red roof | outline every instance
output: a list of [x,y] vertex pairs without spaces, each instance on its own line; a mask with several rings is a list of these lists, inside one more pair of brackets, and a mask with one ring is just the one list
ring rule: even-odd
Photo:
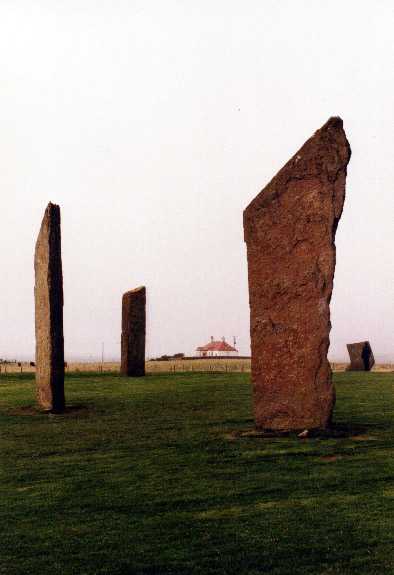
[[197,351],[220,351],[227,352],[231,351],[233,352],[237,352],[237,350],[233,347],[229,345],[226,341],[222,340],[223,341],[212,341],[206,345],[205,346],[201,346],[197,348]]

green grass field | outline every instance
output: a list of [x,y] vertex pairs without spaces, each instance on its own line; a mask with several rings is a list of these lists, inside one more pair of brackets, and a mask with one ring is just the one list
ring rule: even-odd
[[242,434],[253,429],[249,374],[187,374],[151,375],[143,379],[122,379],[113,375],[68,375],[65,388],[71,411],[61,416],[39,414],[29,407],[34,405],[34,381],[31,375],[0,377],[0,575],[173,574],[300,575],[394,574],[394,401],[394,374],[336,373],[337,403],[335,418],[340,433],[334,437],[301,440],[295,437],[266,438]]

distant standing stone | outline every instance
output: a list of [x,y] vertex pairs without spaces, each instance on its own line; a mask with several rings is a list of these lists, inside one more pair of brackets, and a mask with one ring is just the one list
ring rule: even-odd
[[35,323],[36,345],[36,382],[38,403],[45,410],[57,412],[63,411],[65,407],[64,382],[64,351],[63,328],[63,288],[61,246],[61,232],[60,209],[58,205],[49,203],[46,209],[36,244],[34,264],[35,272]]
[[347,344],[347,347],[350,358],[351,363],[347,370],[350,371],[370,371],[375,363],[373,353],[369,341],[360,342],[349,344]]
[[139,287],[124,294],[122,300],[122,324],[121,347],[121,374],[125,376],[132,376],[136,377],[145,375],[145,345],[146,323],[146,291],[145,287]]
[[255,422],[258,428],[269,430],[301,430],[327,427],[330,423],[335,400],[335,395],[327,353],[329,345],[330,319],[329,305],[332,293],[335,262],[335,233],[343,208],[347,167],[351,153],[341,118],[332,118],[310,138],[244,211],[244,230],[247,247],[250,309],[251,315],[252,376],[254,395]]

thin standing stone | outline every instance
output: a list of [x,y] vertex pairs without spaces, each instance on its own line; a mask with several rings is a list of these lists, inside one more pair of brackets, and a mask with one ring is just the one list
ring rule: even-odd
[[36,345],[36,377],[37,397],[40,407],[47,411],[62,412],[65,408],[64,381],[64,350],[63,327],[63,281],[62,274],[60,206],[49,203],[46,209],[36,244],[34,264],[35,272],[35,323]]
[[139,287],[124,294],[122,300],[122,324],[121,347],[121,374],[125,376],[132,376],[136,377],[145,375],[145,346],[146,324],[146,291],[145,287]]

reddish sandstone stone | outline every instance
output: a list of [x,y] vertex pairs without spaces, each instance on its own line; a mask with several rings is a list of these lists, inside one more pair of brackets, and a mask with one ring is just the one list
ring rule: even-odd
[[373,353],[369,341],[360,342],[349,344],[347,344],[347,347],[350,358],[351,363],[347,370],[350,371],[370,371],[375,363]]
[[121,347],[121,374],[125,376],[145,376],[145,344],[146,322],[146,291],[145,287],[139,287],[124,294],[122,300],[122,324]]
[[346,169],[351,153],[340,118],[332,118],[312,136],[244,211],[244,229],[247,246],[250,310],[251,314],[252,375],[256,427],[261,429],[280,430],[296,430],[328,427],[336,399],[327,354],[329,345],[330,319],[329,305],[332,293],[335,262],[335,232],[342,212],[345,194]]
[[63,329],[63,289],[61,247],[61,233],[60,210],[59,206],[49,203],[46,209],[36,244],[34,264],[35,270],[35,322],[36,344],[36,375],[37,397],[40,407],[49,411],[63,411],[65,407],[64,384],[64,352]]

